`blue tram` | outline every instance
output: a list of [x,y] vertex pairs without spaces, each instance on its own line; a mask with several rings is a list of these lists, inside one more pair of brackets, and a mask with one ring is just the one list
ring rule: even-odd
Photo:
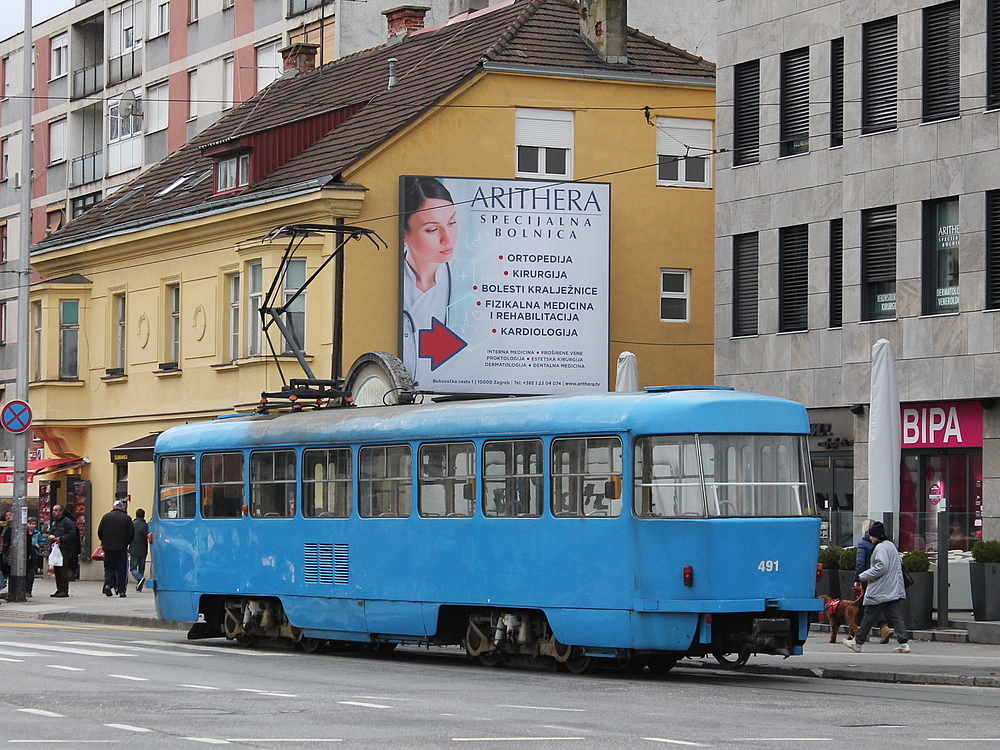
[[335,642],[389,650],[397,644],[460,645],[487,665],[518,657],[552,660],[575,672],[587,671],[599,657],[666,670],[683,656],[714,654],[721,662],[739,666],[753,653],[800,655],[813,611],[820,523],[814,510],[806,437],[810,428],[803,406],[790,401],[708,386],[649,389],[645,392],[332,409],[226,418],[169,429],[158,437],[154,587],[159,615],[164,619],[194,622],[189,638],[224,637],[248,644],[259,638],[289,638],[310,651]]

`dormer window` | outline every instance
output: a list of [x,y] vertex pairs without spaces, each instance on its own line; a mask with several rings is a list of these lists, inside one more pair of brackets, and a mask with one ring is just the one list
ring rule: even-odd
[[250,153],[243,153],[219,159],[215,164],[216,192],[223,192],[248,185],[250,181]]

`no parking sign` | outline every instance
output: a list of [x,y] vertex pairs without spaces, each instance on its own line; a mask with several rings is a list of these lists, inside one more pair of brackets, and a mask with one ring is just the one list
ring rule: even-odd
[[30,426],[32,422],[32,411],[30,406],[26,401],[16,399],[7,402],[0,413],[0,424],[9,432],[16,434],[26,431]]

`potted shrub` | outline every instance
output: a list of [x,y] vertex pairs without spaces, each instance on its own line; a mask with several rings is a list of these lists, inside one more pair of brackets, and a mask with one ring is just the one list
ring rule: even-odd
[[839,576],[840,570],[840,559],[843,547],[831,545],[820,549],[819,556],[819,562],[823,568],[817,588],[817,595],[824,594],[836,599],[840,596]]
[[853,591],[857,552],[857,547],[848,547],[842,549],[840,555],[840,572],[839,576],[840,584],[840,595],[849,599],[854,599]]
[[926,551],[921,548],[902,554],[903,568],[908,572],[913,580],[913,584],[906,589],[906,598],[903,604],[903,614],[908,630],[927,629],[933,627],[934,622],[933,615],[933,574],[930,570],[930,559]]
[[979,621],[1000,621],[1000,541],[980,541],[974,544],[972,549],[973,561],[969,566],[974,620]]

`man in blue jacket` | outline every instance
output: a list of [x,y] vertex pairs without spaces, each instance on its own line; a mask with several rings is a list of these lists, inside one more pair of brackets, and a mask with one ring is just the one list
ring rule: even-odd
[[869,583],[864,598],[865,612],[856,637],[843,639],[842,643],[852,651],[860,652],[869,632],[883,614],[895,633],[899,645],[893,650],[900,653],[910,653],[906,628],[902,614],[901,601],[906,598],[901,558],[893,543],[888,538],[883,524],[876,521],[870,526],[868,534],[875,546],[872,552],[870,567],[859,574],[860,580]]

